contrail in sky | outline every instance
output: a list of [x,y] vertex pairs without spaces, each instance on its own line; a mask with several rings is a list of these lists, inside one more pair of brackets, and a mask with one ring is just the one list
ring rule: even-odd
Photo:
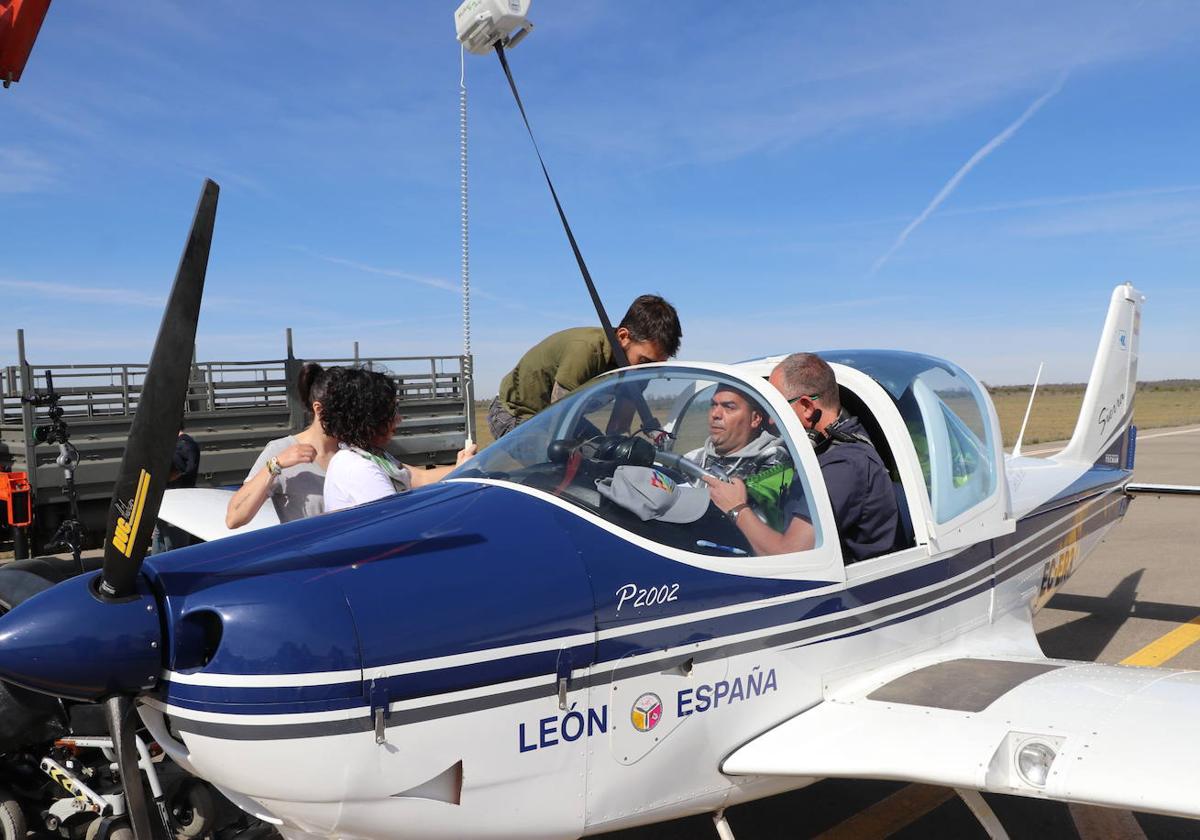
[[1030,104],[1018,118],[974,153],[965,164],[960,167],[916,218],[902,231],[888,250],[874,262],[870,273],[874,274],[883,266],[906,241],[909,237],[951,194],[967,174],[986,157],[1008,140],[1054,96],[1061,90],[1070,72],[1065,70],[1049,89]]

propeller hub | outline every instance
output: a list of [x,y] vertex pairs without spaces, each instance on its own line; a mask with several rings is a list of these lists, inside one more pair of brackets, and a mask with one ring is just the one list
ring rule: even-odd
[[138,575],[135,594],[119,600],[107,600],[97,593],[98,575],[82,575],[57,585],[30,598],[0,618],[0,679],[40,692],[75,700],[92,701],[116,693],[131,694],[150,689],[157,684],[162,667],[162,637],[159,606],[144,577]]

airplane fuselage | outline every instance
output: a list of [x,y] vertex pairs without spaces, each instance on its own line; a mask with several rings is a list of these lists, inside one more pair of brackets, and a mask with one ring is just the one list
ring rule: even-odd
[[[151,574],[168,594],[191,576],[206,585],[166,598],[176,619],[213,610],[237,627],[237,603],[227,603],[212,563],[218,544],[232,595],[257,574],[286,578],[299,596],[256,617],[265,626],[290,622],[293,650],[254,650],[253,632],[243,645],[227,636],[208,668],[173,672],[142,713],[173,757],[292,833],[373,837],[569,837],[704,812],[808,784],[808,778],[729,778],[718,770],[724,756],[766,729],[821,701],[832,686],[886,672],[887,664],[959,638],[964,649],[997,650],[997,638],[1013,652],[1037,650],[1027,620],[1125,511],[1127,470],[1098,467],[1084,471],[1048,464],[1029,484],[1049,496],[1029,509],[1010,534],[939,554],[914,549],[848,566],[844,582],[742,577],[683,564],[632,542],[610,524],[547,493],[488,480],[468,479],[353,511],[355,541],[325,553],[323,539],[351,525],[334,517],[182,552]],[[288,543],[299,547],[290,560],[253,561],[268,546],[276,559]],[[480,538],[474,522],[511,523]],[[363,667],[352,667],[357,644]]]

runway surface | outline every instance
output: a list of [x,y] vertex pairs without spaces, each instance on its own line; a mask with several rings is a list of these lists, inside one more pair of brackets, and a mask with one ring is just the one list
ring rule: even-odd
[[[1035,628],[1047,656],[1111,663],[1123,663],[1200,670],[1200,501],[1200,497],[1139,497],[1133,501],[1130,512],[1035,619]],[[988,837],[961,800],[949,789],[890,782],[827,780],[803,790],[732,808],[726,813],[737,840],[792,840],[817,837],[827,840],[870,840],[874,838],[984,838]],[[985,797],[1011,838],[1080,838],[1084,840],[1170,840],[1200,837],[1200,822],[990,794]],[[1139,436],[1134,477],[1139,482],[1200,485],[1200,427],[1149,430]],[[610,840],[686,840],[717,837],[710,818],[703,816],[605,835]],[[1026,451],[1027,455],[1049,455],[1057,445],[1043,444]]]

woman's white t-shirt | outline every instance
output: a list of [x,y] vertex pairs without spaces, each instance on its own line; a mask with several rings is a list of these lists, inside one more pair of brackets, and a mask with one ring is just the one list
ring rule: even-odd
[[[362,504],[395,494],[397,490],[395,483],[380,466],[349,449],[341,449],[332,457],[326,472],[324,487],[324,505],[326,513]],[[409,472],[406,468],[402,472],[407,484],[411,484]]]

